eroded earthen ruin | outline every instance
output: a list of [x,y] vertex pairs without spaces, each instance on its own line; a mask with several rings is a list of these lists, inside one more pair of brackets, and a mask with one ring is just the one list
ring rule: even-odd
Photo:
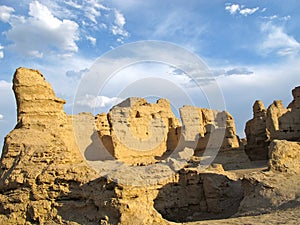
[[280,100],[275,100],[266,110],[262,101],[256,101],[253,106],[253,119],[249,120],[246,124],[245,132],[247,137],[247,144],[245,148],[246,152],[251,160],[268,159],[269,157],[269,146],[272,141],[277,139],[280,140],[296,141],[300,141],[300,87],[296,87],[296,88],[292,90],[293,100],[289,105],[288,108],[285,108]]
[[[286,110],[280,101],[276,101],[266,110],[261,102],[256,102],[254,106],[254,119],[247,123],[246,130],[248,141],[246,151],[253,160],[257,153],[270,161],[249,161],[244,153],[243,146],[236,135],[233,117],[229,113],[187,106],[180,109],[181,123],[174,115],[167,100],[160,100],[155,104],[150,104],[141,98],[129,99],[111,109],[110,113],[94,116],[87,113],[69,116],[63,111],[64,100],[57,98],[51,86],[38,71],[22,68],[18,68],[14,76],[13,85],[17,103],[18,121],[15,129],[6,136],[0,163],[0,220],[2,224],[170,224],[179,223],[188,224],[196,220],[198,224],[208,224],[204,221],[209,219],[211,224],[238,224],[242,223],[257,224],[265,221],[299,224],[300,198],[299,176],[300,172],[299,155],[300,148],[299,137],[299,87],[293,90],[294,100]],[[125,130],[135,136],[141,143],[134,139],[126,139]],[[213,156],[213,162],[209,165],[203,163],[209,156]],[[216,155],[210,155],[215,148],[221,149]],[[153,141],[151,137],[159,138]]]
[[160,99],[154,104],[148,103],[144,98],[129,98],[111,109],[107,115],[103,113],[96,116],[96,128],[103,144],[107,151],[111,153],[113,157],[121,161],[131,164],[146,164],[153,163],[167,155],[167,156],[178,147],[183,145],[188,146],[198,151],[204,151],[207,147],[224,150],[239,148],[240,144],[236,131],[233,117],[227,112],[194,107],[195,106],[185,106],[180,109],[181,123],[175,116],[167,99]]

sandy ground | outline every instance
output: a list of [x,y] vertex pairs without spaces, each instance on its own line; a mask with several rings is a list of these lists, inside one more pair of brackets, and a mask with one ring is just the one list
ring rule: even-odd
[[269,214],[264,214],[256,216],[251,216],[234,218],[219,220],[211,220],[196,222],[183,223],[181,224],[190,225],[197,225],[195,224],[204,225],[220,224],[237,225],[250,225],[263,224],[267,225],[280,224],[288,224],[299,225],[300,223],[300,206],[296,206],[298,207],[288,209],[286,210],[276,211]]

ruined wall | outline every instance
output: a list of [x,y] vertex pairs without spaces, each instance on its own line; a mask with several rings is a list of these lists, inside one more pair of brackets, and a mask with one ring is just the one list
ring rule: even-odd
[[236,134],[236,130],[233,117],[229,113],[225,111],[221,112],[220,111],[203,108],[193,107],[195,106],[185,106],[180,109],[180,114],[182,122],[182,130],[184,137],[186,141],[194,142],[194,148],[198,151],[204,150],[208,147],[223,150],[237,148],[240,146],[239,139]]
[[247,144],[245,147],[245,151],[251,160],[256,160],[267,159],[268,157],[269,136],[266,125],[267,115],[267,111],[262,101],[257,100],[254,104],[253,107],[253,119],[250,120],[246,123],[245,132],[247,139]]
[[147,164],[155,162],[163,156],[171,153],[178,147],[189,147],[201,151],[205,150],[207,147],[220,150],[238,148],[240,143],[237,136],[233,117],[227,112],[189,106],[185,106],[180,109],[181,125],[173,113],[169,101],[165,99],[158,100],[156,104],[147,103],[146,99],[138,98],[129,98],[111,109],[108,114],[100,114],[96,116],[96,126],[104,146],[116,159],[131,164]]
[[288,111],[286,113],[279,117],[279,129],[272,134],[271,133],[271,138],[274,139],[286,140],[293,141],[300,141],[300,90],[300,86],[298,87],[297,87],[292,90],[293,100],[289,105],[288,107]]
[[129,98],[112,108],[107,115],[103,114],[97,115],[96,120],[97,129],[105,147],[117,159],[132,164],[149,164],[158,160],[155,158],[161,157],[168,151],[166,150],[173,151],[176,147],[181,134],[178,131],[180,124],[178,120],[172,112],[169,101],[165,99],[160,99],[154,104],[148,103],[144,98]]
[[48,83],[40,72],[36,70],[30,70],[23,68],[19,68],[16,72],[14,76],[13,83],[13,89],[15,94],[17,105],[17,117],[18,124],[17,126],[29,128],[29,126],[33,126],[40,129],[47,129],[52,126],[53,121],[59,126],[64,126],[67,122],[67,117],[63,110],[64,103],[66,102],[62,99],[56,97],[50,84]]
[[260,101],[256,101],[253,107],[253,119],[249,120],[246,124],[245,132],[247,139],[247,145],[245,146],[245,150],[251,160],[268,159],[268,154],[269,150],[268,147],[271,141],[277,139],[281,140],[296,141],[300,141],[300,87],[296,87],[292,92],[294,100],[289,104],[288,108],[284,108],[282,101],[276,100],[269,106],[267,110],[264,107],[263,103]]
[[226,218],[233,215],[237,212],[240,202],[243,196],[241,182],[239,179],[233,178],[220,169],[210,172],[199,173],[196,169],[184,169],[180,171],[176,181],[168,184],[162,187],[154,201],[154,208],[163,215],[163,217],[169,221],[180,222],[199,221],[209,219]]

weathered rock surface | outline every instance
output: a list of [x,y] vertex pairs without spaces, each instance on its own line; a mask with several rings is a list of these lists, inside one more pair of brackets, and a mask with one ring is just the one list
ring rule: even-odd
[[282,173],[270,171],[265,171],[261,172],[256,172],[249,174],[245,175],[242,180],[242,185],[244,193],[243,199],[240,204],[238,212],[235,216],[251,216],[263,214],[290,208],[292,209],[297,207],[300,203],[299,195],[300,191],[299,182],[297,181],[299,178],[299,174],[289,173]]
[[239,147],[239,139],[237,136],[233,117],[227,112],[194,107],[195,106],[185,106],[179,109],[181,114],[182,126],[172,112],[169,101],[165,99],[158,100],[156,104],[147,103],[146,99],[138,98],[129,98],[118,105],[113,107],[108,114],[99,114],[96,118],[96,126],[103,144],[107,150],[117,159],[133,165],[136,164],[147,164],[155,162],[160,158],[165,155],[171,154],[177,147],[187,147],[198,150],[204,150],[207,148],[225,150]]
[[274,139],[276,139],[294,141],[300,141],[299,136],[300,138],[300,86],[298,87],[297,87],[292,90],[293,98],[294,98],[292,102],[290,103],[288,107],[289,111],[288,111],[279,118],[279,130],[275,131],[273,135],[270,136]]
[[275,140],[270,143],[269,160],[269,171],[259,172],[244,176],[242,183],[244,193],[244,197],[240,205],[239,211],[236,215],[257,215],[263,213],[267,213],[275,209],[286,209],[296,207],[300,205],[300,200],[299,196],[300,190],[299,182],[300,174],[300,162],[299,158],[300,146],[300,142],[292,142],[284,140]]
[[[179,182],[179,177],[184,175],[179,175],[175,170],[164,175],[164,168],[173,168],[168,165],[179,162],[171,161],[162,165],[158,164],[150,165],[147,171],[141,174],[137,180],[142,185],[147,179],[147,172],[151,178],[156,174],[157,183],[150,183],[144,186],[127,184],[122,182],[118,183],[100,175],[104,168],[100,168],[98,173],[92,169],[80,152],[73,131],[72,121],[78,124],[89,121],[88,128],[92,133],[96,130],[96,126],[92,124],[94,118],[89,114],[76,115],[73,119],[65,114],[63,110],[64,101],[56,97],[51,87],[38,71],[20,68],[16,72],[14,78],[14,89],[18,105],[18,126],[6,137],[1,159],[0,176],[0,220],[6,224],[44,224],[48,223],[63,224],[161,224],[167,223],[154,208],[154,200],[168,183]],[[159,115],[164,119],[168,126],[163,128],[177,127],[178,122],[170,111],[166,113],[163,111],[168,102],[161,100],[158,104],[161,110],[156,109],[151,111],[152,105],[145,104],[145,107],[138,105],[140,115],[131,119],[138,119],[144,117],[149,120],[149,115],[154,114],[154,118]],[[123,167],[128,170],[115,168],[115,173],[110,174],[115,181],[114,175],[128,179],[132,182],[138,175],[128,167]],[[101,124],[100,135],[109,134],[108,124],[103,115],[99,115],[97,121]],[[178,154],[178,159],[183,158],[187,161],[192,152],[180,151],[173,154]],[[220,196],[210,196],[211,201],[215,204],[220,200]],[[85,138],[85,128],[76,138]],[[224,175],[224,179],[230,182],[237,182]],[[215,184],[215,188],[222,184],[222,179]],[[117,123],[117,119],[123,119],[116,117],[111,123]],[[78,142],[84,146],[90,143]],[[202,212],[208,211],[207,206]],[[192,171],[183,174],[196,173]],[[203,197],[203,203],[205,206],[205,197]],[[81,129],[75,125],[74,129]],[[168,145],[166,140],[163,145]],[[223,206],[219,210],[225,210]],[[132,132],[141,133],[136,130]],[[133,124],[138,121],[131,121]],[[38,91],[42,89],[42,94]],[[196,176],[200,176],[198,171]],[[190,201],[194,201],[191,196]]]
[[[169,221],[180,222],[188,222],[209,219],[217,219],[245,215],[256,215],[274,210],[291,209],[300,202],[297,197],[300,193],[298,181],[299,177],[297,165],[293,160],[300,161],[296,153],[299,145],[282,142],[276,142],[271,152],[270,171],[241,176],[235,173],[225,171],[221,165],[212,165],[204,171],[198,164],[189,160],[193,153],[193,149],[183,147],[183,151],[174,151],[171,156],[158,163],[142,166],[130,166],[105,155],[93,161],[95,150],[102,155],[102,146],[96,146],[99,135],[111,137],[113,133],[111,127],[120,129],[116,125],[118,120],[125,124],[132,124],[121,118],[120,113],[127,104],[118,106],[116,116],[112,120],[105,114],[98,115],[96,119],[91,114],[83,113],[72,117],[66,115],[63,109],[64,101],[56,97],[51,87],[38,71],[20,68],[15,72],[14,87],[18,108],[18,123],[15,129],[7,135],[0,162],[0,224],[130,224],[134,225],[147,224],[175,224]],[[215,120],[208,116],[211,112],[204,110],[203,117],[194,121],[208,125],[197,131],[200,136],[215,132],[222,127],[222,132],[230,132],[225,135],[229,140],[235,135],[232,116],[224,112]],[[168,121],[167,126],[159,127],[168,130],[177,126],[171,114],[151,110],[161,104],[167,106],[167,102],[159,102],[153,106],[140,104],[139,100],[129,103],[140,110],[139,114],[124,110],[138,128],[138,118],[144,118],[142,124],[146,125],[153,113],[155,118],[162,118]],[[144,127],[131,131],[144,136],[149,128]],[[243,222],[246,218],[236,218],[228,221]],[[194,141],[193,136],[189,137],[187,132],[186,141]],[[255,218],[248,223],[258,224]],[[292,145],[291,149],[284,149],[285,145]],[[168,138],[163,143],[169,147]],[[160,119],[154,124],[161,126]],[[293,218],[297,225],[300,221]],[[73,129],[77,131],[75,136]]]
[[49,127],[53,127],[53,120],[59,126],[64,126],[67,122],[67,117],[63,110],[63,108],[65,101],[55,96],[54,92],[50,84],[48,83],[40,72],[36,70],[30,70],[23,68],[19,68],[16,72],[14,76],[13,83],[13,89],[15,94],[17,105],[18,126],[29,128],[31,126],[40,130],[45,129],[49,129]]
[[264,106],[264,104],[260,101],[256,101],[253,106],[253,119],[249,120],[246,124],[245,131],[247,139],[247,144],[245,147],[245,151],[251,160],[256,160],[267,159],[268,155],[269,137],[266,125],[267,115],[267,111]]
[[294,100],[289,104],[288,108],[284,108],[282,101],[276,100],[269,106],[267,110],[264,107],[263,103],[260,101],[256,101],[253,107],[253,111],[254,115],[253,119],[249,120],[246,124],[245,132],[247,137],[247,145],[245,146],[245,150],[251,160],[268,159],[268,154],[269,150],[268,147],[271,141],[277,139],[282,140],[295,141],[299,141],[300,133],[300,87],[296,87],[292,92]]
[[182,121],[182,129],[181,129],[186,141],[194,143],[193,148],[199,151],[204,150],[208,148],[224,150],[228,149],[237,148],[239,147],[239,140],[237,136],[233,117],[229,113],[225,111],[221,112],[216,110],[213,110],[191,106],[185,106],[180,109],[180,113]]
[[300,171],[300,142],[292,142],[284,140],[275,140],[270,144],[269,157],[270,157],[269,164],[271,170],[273,171],[286,172],[290,172],[299,173]]
[[298,87],[300,86],[296,87],[292,90],[293,100],[288,106],[288,108],[295,109],[300,109],[300,87]]
[[179,172],[179,175],[176,180],[162,187],[154,201],[154,205],[155,209],[162,214],[164,218],[170,221],[179,222],[195,221],[199,220],[217,218],[226,218],[236,213],[243,195],[241,185],[241,181],[237,178],[231,176],[223,171],[218,170],[214,170],[201,173],[196,169],[184,169]]
[[167,150],[171,151],[175,149],[180,138],[180,134],[178,131],[180,124],[177,118],[173,114],[169,101],[165,99],[159,99],[156,104],[152,104],[141,98],[129,98],[116,106],[115,106],[109,111],[108,115],[103,114],[97,115],[97,129],[104,145],[107,149],[116,159],[132,164],[147,164],[155,162],[157,157],[161,157],[165,154]]
[[279,130],[279,118],[284,114],[288,112],[289,110],[284,107],[282,101],[280,100],[276,100],[268,107],[267,112],[266,126],[270,135],[274,135],[275,132]]
[[[79,151],[78,151],[72,128],[71,118],[66,115],[63,110],[64,101],[56,97],[50,85],[38,71],[23,68],[19,68],[14,75],[14,85],[13,87],[16,97],[18,109],[18,123],[15,129],[7,135],[3,149],[1,159],[0,176],[1,204],[0,208],[1,220],[6,224],[14,224],[37,223],[43,224],[46,221],[51,220],[59,222],[63,220],[62,216],[58,216],[58,211],[67,207],[72,208],[73,202],[63,199],[79,199],[78,192],[78,187],[82,184],[96,178],[96,173],[88,167]],[[77,204],[84,203],[79,200]],[[83,222],[87,219],[83,217]],[[95,204],[93,209],[96,210]]]

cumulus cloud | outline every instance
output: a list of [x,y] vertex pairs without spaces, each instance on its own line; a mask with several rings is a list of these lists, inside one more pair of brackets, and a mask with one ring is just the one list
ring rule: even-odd
[[237,4],[230,4],[232,5],[227,5],[225,8],[226,12],[227,11],[232,15],[236,14],[240,9],[240,6]]
[[245,8],[245,6],[237,4],[227,3],[225,6],[225,10],[229,12],[232,15],[239,14],[245,16],[251,15],[255,13],[255,12],[259,10],[259,7],[251,8]]
[[86,106],[92,109],[95,108],[103,108],[111,106],[117,104],[122,101],[122,99],[115,97],[109,98],[111,97],[104,96],[100,96],[86,95],[84,99],[80,100],[79,99],[76,103],[81,106]]
[[8,22],[12,15],[15,10],[11,7],[10,7],[3,5],[1,6],[0,7],[0,20],[4,22]]
[[0,120],[3,120],[4,118],[4,117],[1,113],[0,115]]
[[259,50],[264,54],[268,54],[275,53],[280,56],[295,55],[299,53],[300,49],[300,43],[292,36],[288,35],[285,31],[283,27],[277,26],[270,22],[266,22],[268,23],[263,23],[261,27],[261,30],[264,35],[264,40],[260,46],[259,45]]
[[71,56],[78,51],[78,42],[80,38],[88,40],[92,45],[96,45],[97,40],[92,32],[98,32],[100,29],[111,33],[116,36],[117,42],[123,43],[124,38],[129,36],[128,32],[125,28],[126,21],[124,16],[120,10],[103,5],[101,0],[90,0],[42,1],[35,0],[33,1],[28,1],[29,10],[28,15],[24,14],[18,14],[14,8],[6,6],[0,6],[0,21],[10,24],[9,29],[3,33],[12,44],[5,48],[28,56],[41,58],[49,54],[57,54],[61,56]]
[[34,1],[29,4],[29,17],[19,16],[10,16],[7,21],[10,25],[11,29],[5,32],[6,37],[14,44],[8,47],[22,54],[34,57],[42,57],[46,54],[57,52],[73,54],[79,50],[76,41],[79,39],[78,34],[78,25],[76,22],[69,20],[61,20],[53,15],[47,7],[37,1]]

